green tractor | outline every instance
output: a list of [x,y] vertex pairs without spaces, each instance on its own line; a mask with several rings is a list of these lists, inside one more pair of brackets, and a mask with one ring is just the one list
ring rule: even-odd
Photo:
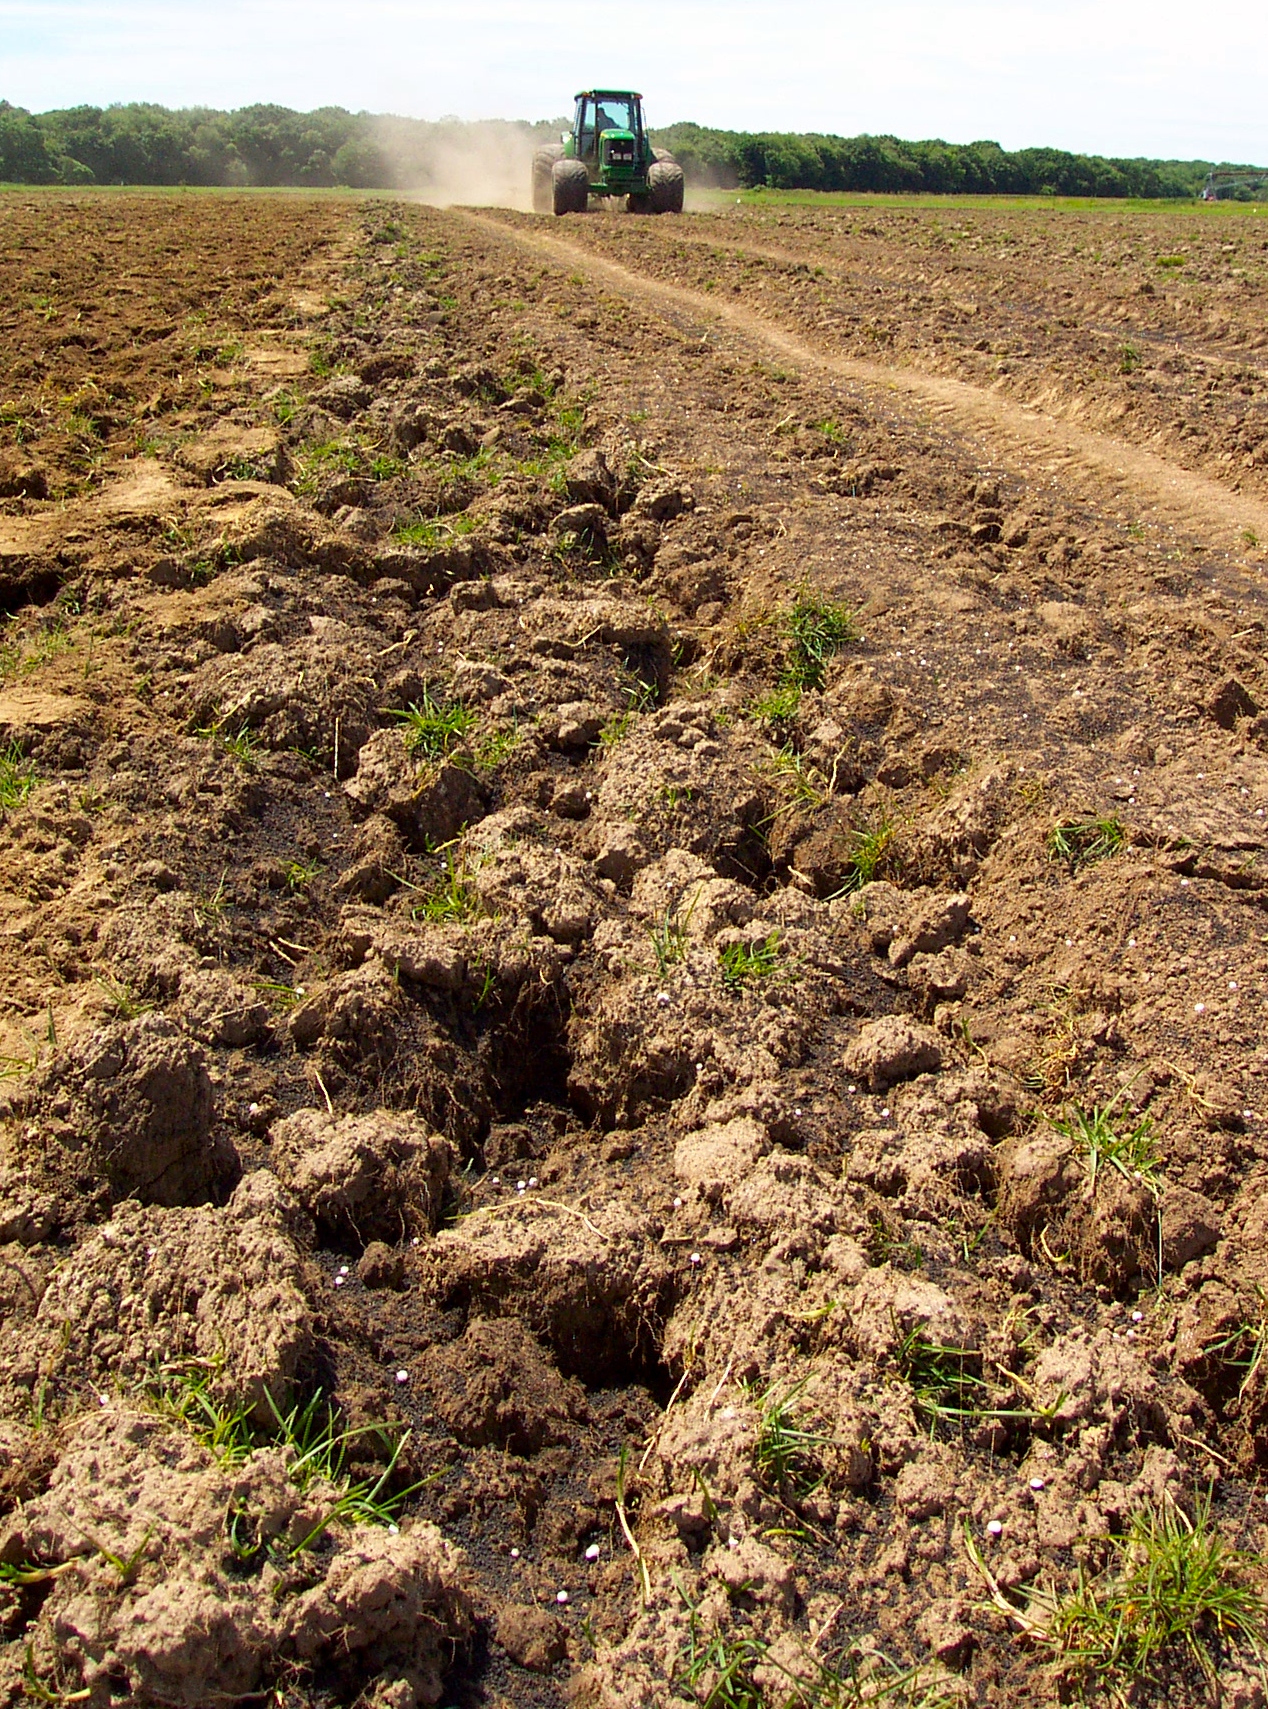
[[630,213],[682,213],[684,186],[683,170],[668,152],[652,147],[644,124],[640,94],[628,91],[594,90],[578,93],[572,131],[564,134],[560,143],[544,145],[534,154],[532,178],[534,212],[561,214],[585,212],[590,197],[623,197]]

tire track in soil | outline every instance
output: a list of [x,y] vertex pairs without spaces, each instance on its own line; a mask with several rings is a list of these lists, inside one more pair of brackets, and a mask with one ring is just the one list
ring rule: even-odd
[[[870,268],[827,250],[808,246],[800,251],[716,232],[673,227],[671,242],[691,244],[702,250],[723,251],[741,258],[752,257],[803,270],[812,261],[821,271],[837,280],[910,295],[916,287],[945,303],[953,303],[965,288],[946,279],[935,281],[920,274],[914,284],[910,268],[876,263]],[[1142,341],[1179,353],[1212,369],[1256,368],[1268,374],[1268,364],[1256,359],[1255,353],[1240,350],[1233,356],[1178,337],[1170,329],[1164,333],[1148,327],[1137,327],[1133,335]],[[1122,328],[1088,322],[1082,330],[1109,345],[1122,339]],[[1033,327],[1044,319],[1045,311],[1035,304],[1016,301],[1013,306]]]
[[966,382],[911,369],[834,355],[749,309],[711,299],[702,293],[654,279],[565,240],[517,228],[494,216],[454,211],[458,218],[575,269],[580,266],[621,293],[659,309],[686,310],[704,321],[727,326],[745,339],[763,344],[797,367],[825,371],[856,389],[888,392],[890,400],[925,406],[940,421],[989,444],[991,458],[1029,478],[1045,472],[1072,486],[1088,487],[1100,504],[1145,501],[1150,521],[1175,527],[1231,550],[1242,550],[1245,531],[1268,537],[1268,505],[1115,437],[1080,427]]

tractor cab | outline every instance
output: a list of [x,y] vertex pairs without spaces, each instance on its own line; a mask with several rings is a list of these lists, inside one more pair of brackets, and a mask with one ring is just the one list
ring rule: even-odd
[[640,94],[630,92],[600,91],[583,92],[577,96],[572,132],[563,138],[565,156],[584,161],[592,184],[597,180],[617,194],[629,192],[621,181],[631,179],[644,173],[651,158],[643,123]]

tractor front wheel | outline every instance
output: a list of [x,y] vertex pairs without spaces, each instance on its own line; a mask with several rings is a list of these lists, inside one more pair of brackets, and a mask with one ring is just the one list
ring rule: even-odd
[[669,213],[679,214],[683,211],[684,193],[684,176],[681,166],[670,158],[655,160],[648,172],[648,199],[651,211],[656,214]]
[[554,215],[560,216],[570,213],[585,213],[588,201],[588,177],[585,165],[581,161],[565,158],[554,162],[552,169],[552,202]]
[[553,208],[552,175],[554,164],[563,157],[563,147],[561,143],[543,145],[535,151],[532,166],[532,199],[533,211],[540,214],[552,213]]

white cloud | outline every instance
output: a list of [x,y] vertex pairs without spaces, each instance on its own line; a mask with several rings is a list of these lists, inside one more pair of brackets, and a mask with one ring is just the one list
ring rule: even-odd
[[1040,143],[1106,153],[1268,160],[1268,109],[1262,96],[1262,64],[1250,47],[1262,34],[1262,5],[1228,0],[1210,32],[1180,0],[943,0],[895,0],[887,6],[853,0],[645,0],[637,9],[597,7],[592,0],[361,0],[222,0],[0,0],[0,95],[33,108],[137,99],[226,107],[267,100],[300,107],[330,104],[432,117],[545,117],[564,111],[577,87],[607,80],[643,88],[655,119],[687,118],[727,127],[889,132],[908,137],[994,138],[1009,147]]

